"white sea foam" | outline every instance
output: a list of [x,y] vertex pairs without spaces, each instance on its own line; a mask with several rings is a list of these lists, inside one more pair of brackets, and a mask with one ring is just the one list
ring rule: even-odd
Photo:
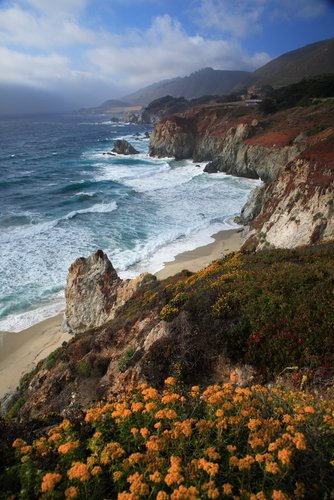
[[[80,256],[86,256],[101,247],[108,255],[114,266],[123,278],[132,277],[144,271],[154,272],[162,268],[164,262],[172,260],[178,253],[204,245],[212,241],[211,235],[219,231],[234,226],[231,217],[239,212],[251,188],[258,185],[258,181],[235,178],[222,173],[209,175],[203,172],[205,162],[197,166],[189,160],[178,162],[171,158],[152,158],[147,155],[147,138],[128,133],[121,136],[122,130],[117,130],[117,135],[128,140],[141,152],[137,155],[123,156],[112,156],[102,154],[112,148],[112,140],[95,140],[95,147],[80,154],[80,170],[77,177],[70,177],[69,184],[74,183],[73,189],[55,189],[50,208],[46,204],[40,216],[34,212],[32,222],[18,227],[2,228],[0,237],[2,292],[1,314],[6,316],[0,320],[0,329],[18,331],[58,312],[64,304],[58,293],[65,285],[67,270],[70,264]],[[77,197],[84,196],[91,197],[100,192],[106,203],[94,203],[92,197],[83,202]],[[94,188],[94,182],[113,181],[124,187],[102,182]],[[70,202],[71,211],[64,214],[64,203]],[[75,217],[81,214],[91,214],[86,217]],[[117,128],[121,124],[109,124]],[[80,188],[80,183],[89,182]],[[48,306],[46,300],[52,300]],[[108,216],[98,216],[104,213]]]
[[91,207],[74,211],[70,212],[66,216],[62,217],[62,220],[68,220],[73,218],[80,214],[95,213],[106,213],[111,212],[117,209],[117,204],[113,201],[114,202],[96,204]]
[[50,304],[31,310],[24,313],[16,314],[12,314],[0,320],[0,331],[15,332],[19,332],[28,328],[44,320],[54,316],[60,313],[64,310],[65,306],[65,299],[60,299]]

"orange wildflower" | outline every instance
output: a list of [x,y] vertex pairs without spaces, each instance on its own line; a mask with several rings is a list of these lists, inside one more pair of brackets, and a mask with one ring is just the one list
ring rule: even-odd
[[265,466],[265,470],[270,473],[273,474],[277,474],[279,471],[280,470],[276,462],[267,462]]
[[138,452],[136,453],[132,453],[126,460],[127,463],[132,466],[139,462],[144,456],[144,454]]
[[164,385],[175,385],[176,383],[176,378],[172,377],[167,377],[169,378],[165,379],[164,383],[166,384]]
[[205,450],[205,454],[210,458],[214,460],[219,460],[221,458],[219,452],[218,454],[215,447],[210,447]]
[[156,412],[155,417],[157,419],[163,419],[163,418],[172,420],[176,418],[177,417],[177,413],[172,409],[171,409],[165,408],[167,409],[158,410],[160,411]]
[[169,495],[165,492],[164,491],[160,491],[157,493],[156,500],[167,500],[169,499]]
[[72,426],[71,422],[67,419],[64,419],[59,426],[60,429],[67,430]]
[[192,486],[188,487],[190,488],[185,488],[187,487],[181,485],[178,489],[174,490],[172,494],[171,495],[171,500],[196,500],[200,498],[199,496],[199,492],[196,487]]
[[159,438],[156,436],[151,436],[147,442],[146,443],[146,448],[150,451],[159,451]]
[[282,492],[281,490],[273,490],[272,496],[272,500],[289,500],[290,497]]
[[49,438],[49,442],[58,441],[62,439],[64,437],[59,433],[53,433]]
[[94,476],[100,475],[102,472],[102,468],[99,466],[94,466],[91,471],[91,475]]
[[202,458],[197,461],[197,466],[211,476],[213,476],[217,474],[219,469],[219,465],[215,463],[207,461],[206,459]]
[[116,482],[122,478],[123,474],[123,472],[121,471],[115,471],[113,474],[113,480]]
[[240,458],[238,464],[239,471],[240,470],[246,470],[250,469],[251,465],[254,464],[255,460],[251,455],[248,455],[243,458]]
[[70,480],[71,479],[77,479],[83,482],[89,480],[90,478],[90,474],[88,470],[87,464],[86,464],[82,462],[72,462],[72,467],[68,470],[67,474]]
[[224,494],[227,495],[231,495],[233,490],[233,485],[229,483],[226,483],[222,485]]
[[12,445],[13,448],[21,448],[21,447],[26,445],[26,442],[22,439],[18,438],[16,439],[15,439]]
[[261,421],[260,419],[256,419],[252,418],[253,419],[250,419],[247,425],[247,427],[251,430],[255,430],[259,427],[261,426]]
[[154,402],[149,402],[145,404],[145,408],[144,413],[148,413],[153,411],[156,410],[157,406],[158,405]]
[[158,391],[155,389],[151,387],[145,388],[142,392],[145,401],[152,399],[156,399],[159,395]]
[[154,472],[154,473],[149,476],[149,479],[153,482],[157,483],[161,482],[162,478],[161,473],[160,473],[157,471]]
[[150,433],[148,429],[145,427],[146,428],[141,428],[140,431],[141,436],[144,438],[148,437]]
[[307,413],[312,414],[316,413],[316,410],[311,406],[308,406],[304,407],[304,412]]
[[20,453],[24,455],[29,454],[32,450],[32,446],[28,445],[24,446],[23,445],[20,449]]
[[46,493],[52,491],[56,485],[57,484],[61,481],[62,477],[62,475],[58,473],[48,473],[43,476],[41,487],[41,492]]
[[291,450],[287,449],[288,448],[284,448],[278,451],[278,458],[283,464],[287,464],[290,463],[291,454],[292,454]]
[[140,402],[133,402],[131,405],[131,409],[133,413],[141,412],[145,407],[144,403]]
[[58,452],[62,454],[66,454],[71,452],[77,448],[78,448],[79,444],[79,441],[74,441],[76,442],[70,442],[63,444],[58,447]]
[[78,495],[78,491],[76,487],[72,486],[71,486],[67,488],[64,493],[65,493],[65,498],[76,498]]

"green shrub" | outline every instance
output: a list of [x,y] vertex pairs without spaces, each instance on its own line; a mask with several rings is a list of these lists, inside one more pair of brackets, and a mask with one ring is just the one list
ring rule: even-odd
[[83,360],[78,361],[75,365],[75,370],[78,375],[84,378],[88,378],[91,374],[92,367],[91,366],[89,362],[89,361],[83,359]]
[[129,363],[134,356],[134,355],[136,351],[136,347],[132,346],[134,347],[130,347],[125,353],[118,361],[118,369],[122,372],[124,372],[126,370]]
[[59,347],[48,355],[44,362],[44,367],[48,370],[52,369],[56,363],[60,356],[62,352],[62,348],[60,347]]

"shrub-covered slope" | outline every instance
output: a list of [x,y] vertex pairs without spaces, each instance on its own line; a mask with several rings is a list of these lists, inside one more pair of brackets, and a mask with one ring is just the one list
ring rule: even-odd
[[[95,401],[126,390],[129,384],[145,381],[156,387],[161,387],[165,378],[172,375],[189,385],[228,382],[242,384],[273,381],[280,373],[292,373],[290,382],[297,388],[303,383],[323,385],[333,377],[334,347],[333,327],[334,323],[334,260],[333,243],[293,250],[275,250],[251,254],[235,253],[195,274],[186,272],[163,281],[148,280],[117,313],[115,319],[106,325],[75,336],[71,342],[51,355],[30,374],[24,377],[20,389],[9,410],[10,415],[17,415],[23,421],[30,419],[44,420],[56,412],[66,416],[76,415]],[[286,367],[296,367],[291,372]]]

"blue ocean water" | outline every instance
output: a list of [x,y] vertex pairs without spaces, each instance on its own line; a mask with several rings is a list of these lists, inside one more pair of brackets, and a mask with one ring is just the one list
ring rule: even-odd
[[[196,165],[190,161],[176,161],[172,158],[156,159],[148,157],[148,139],[144,133],[150,130],[148,126],[112,123],[106,116],[83,116],[67,115],[0,119],[0,330],[17,331],[60,311],[64,305],[63,292],[68,267],[78,256],[86,256],[100,247],[106,252],[122,278],[130,278],[144,271],[155,272],[178,253],[210,242],[210,236],[220,230],[234,227],[233,216],[239,212],[249,193],[258,181],[219,174],[210,175],[203,172],[204,164]],[[141,154],[127,157],[106,155],[116,138],[126,138]]]

